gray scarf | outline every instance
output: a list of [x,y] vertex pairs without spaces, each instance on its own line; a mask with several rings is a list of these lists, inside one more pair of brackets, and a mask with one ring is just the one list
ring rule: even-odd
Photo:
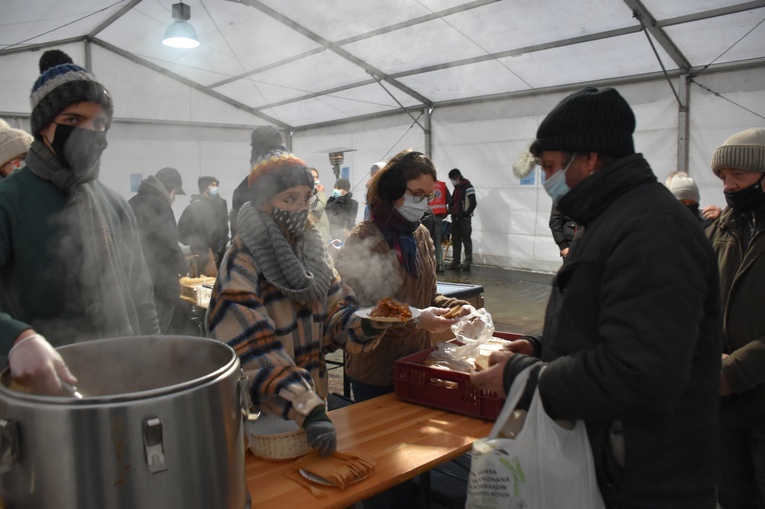
[[53,220],[61,232],[59,244],[51,247],[67,264],[64,284],[77,291],[63,303],[64,313],[76,316],[87,315],[98,337],[130,336],[134,333],[129,316],[128,303],[125,296],[129,295],[128,284],[120,268],[119,254],[104,212],[96,199],[91,182],[95,175],[79,175],[63,163],[39,140],[35,139],[25,160],[27,166],[34,175],[49,182],[66,195],[65,207]]
[[248,202],[241,207],[238,217],[238,233],[266,279],[289,298],[303,304],[315,301],[326,303],[327,294],[333,278],[333,265],[323,241],[316,227],[309,223],[303,235],[299,236],[292,247],[281,229],[268,214],[254,207]]

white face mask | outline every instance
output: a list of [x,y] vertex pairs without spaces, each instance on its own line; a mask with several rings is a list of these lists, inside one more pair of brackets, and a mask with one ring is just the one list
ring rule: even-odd
[[397,211],[407,220],[412,222],[419,221],[428,209],[428,200],[423,200],[418,203],[414,202],[414,196],[407,193],[404,194],[404,203],[400,206],[396,206]]
[[459,180],[457,179],[450,179],[450,180],[453,185],[453,186],[457,186],[459,184]]

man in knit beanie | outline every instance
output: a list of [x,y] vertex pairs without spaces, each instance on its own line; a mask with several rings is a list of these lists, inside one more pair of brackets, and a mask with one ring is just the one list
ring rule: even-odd
[[77,65],[62,51],[45,51],[40,60],[41,74],[34,84],[30,97],[33,142],[25,159],[25,167],[0,182],[0,224],[6,225],[0,236],[0,353],[6,355],[12,378],[36,392],[51,394],[66,393],[61,381],[71,385],[77,382],[53,347],[100,338],[155,334],[159,332],[150,279],[143,256],[135,217],[124,199],[97,181],[101,154],[107,145],[106,134],[112,119],[112,102],[109,93],[93,74]]
[[675,172],[667,177],[665,181],[665,185],[680,203],[686,207],[704,230],[721,214],[721,209],[715,205],[708,205],[701,211],[699,207],[700,201],[700,191],[694,179],[684,172]]
[[765,128],[751,128],[733,135],[714,151],[710,168],[721,180],[728,207],[707,231],[717,258],[720,274],[723,311],[723,354],[720,385],[721,403],[721,455],[718,489],[720,508],[765,507],[765,318],[760,307],[765,300],[765,196],[762,188],[765,177]]
[[613,88],[586,88],[564,98],[540,124],[531,150],[546,176],[544,186],[562,212],[580,226],[555,279],[542,334],[531,334],[512,343],[508,354],[495,357],[493,367],[471,376],[476,386],[506,394],[516,376],[528,367],[533,375],[527,389],[537,388],[550,418],[585,421],[599,486],[606,507],[650,507],[656,509],[716,508],[715,473],[717,448],[714,438],[718,430],[718,388],[721,344],[718,272],[711,247],[694,220],[658,180],[642,155],[634,151],[635,116],[626,100]]
[[327,199],[327,203],[325,209],[329,221],[330,231],[330,236],[334,239],[344,240],[356,223],[356,218],[358,211],[359,204],[353,197],[350,181],[346,178],[338,178],[335,183],[332,195]]
[[33,137],[21,129],[14,129],[3,120],[0,119],[0,180],[6,177],[16,170],[20,168],[33,140]]

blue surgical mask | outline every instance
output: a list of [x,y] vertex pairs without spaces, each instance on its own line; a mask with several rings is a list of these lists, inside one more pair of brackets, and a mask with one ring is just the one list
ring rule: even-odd
[[338,198],[342,196],[342,191],[339,189],[334,189],[332,195],[333,197]]
[[552,199],[554,203],[557,203],[570,189],[566,182],[565,175],[566,172],[572,164],[576,154],[574,154],[564,168],[554,174],[543,183],[545,190]]
[[216,186],[214,187],[210,187],[208,191],[211,197],[214,197],[218,195],[218,187]]
[[428,209],[428,200],[423,200],[418,203],[414,201],[414,196],[407,193],[404,194],[404,203],[400,206],[396,206],[397,211],[407,220],[412,222],[419,221]]

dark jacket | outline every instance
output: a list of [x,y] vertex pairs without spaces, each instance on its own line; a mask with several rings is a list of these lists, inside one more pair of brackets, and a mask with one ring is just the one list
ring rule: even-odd
[[352,198],[353,193],[349,191],[346,195],[338,197],[330,196],[327,200],[325,208],[330,228],[330,233],[333,239],[344,239],[347,235],[343,229],[352,230],[356,222],[356,218],[358,210],[358,202]]
[[[83,308],[78,312],[64,311],[78,301],[81,293],[91,291],[84,283],[72,284],[71,280],[80,269],[85,270],[77,256],[67,255],[58,248],[62,245],[61,232],[54,224],[64,208],[67,197],[52,184],[35,176],[28,168],[23,168],[0,182],[0,353],[6,354],[18,334],[31,327],[43,335],[55,346],[99,338],[91,311]],[[119,276],[125,280],[126,293],[123,297],[134,334],[152,335],[159,333],[155,308],[152,297],[152,284],[141,249],[141,242],[134,214],[124,199],[96,180],[88,184],[105,217],[120,261]]]
[[[547,414],[555,419],[585,420],[594,458],[599,486],[607,507],[638,509],[715,509],[715,473],[717,449],[721,336],[718,271],[710,244],[686,210],[656,178],[640,153],[623,158],[575,186],[559,201],[559,209],[583,227],[555,279],[546,314],[544,330],[535,347],[548,365],[538,383]],[[518,354],[507,364],[506,375],[530,358]],[[620,462],[612,444],[624,446],[624,459]]]
[[[208,248],[212,249],[214,255],[218,255],[226,246],[228,242],[228,213],[226,201],[219,197],[209,198],[203,195],[192,195],[192,201],[182,214],[178,223],[178,229],[181,243],[190,246],[192,253],[206,256]],[[220,259],[215,261],[219,263]]]
[[577,224],[571,218],[567,217],[558,210],[557,206],[553,202],[549,222],[549,226],[555,242],[561,251],[566,248],[570,247],[577,230]]
[[230,221],[231,239],[236,235],[237,229],[238,214],[240,209],[243,204],[250,200],[250,192],[248,183],[249,175],[247,175],[234,190],[232,198],[232,207],[229,215]]
[[[765,315],[762,311],[762,305],[765,301],[765,231],[761,230],[755,234],[744,253],[742,239],[751,233],[745,229],[745,221],[741,214],[729,208],[707,229],[707,235],[711,241],[718,260],[723,308],[724,352],[731,355],[723,361],[723,370],[734,393],[722,398],[721,406],[722,422],[727,425],[752,427],[761,430],[765,429]],[[762,224],[765,219],[765,211],[759,211],[757,217],[763,219],[757,224]]]
[[188,270],[179,242],[179,235],[175,217],[171,205],[170,198],[164,185],[152,175],[140,183],[137,193],[128,202],[136,216],[145,260],[152,279],[154,290],[154,299],[162,332],[166,332],[175,306],[180,300],[179,276],[187,274]]
[[477,202],[474,188],[468,179],[463,178],[460,182],[454,189],[451,198],[449,209],[453,221],[472,217],[474,211],[477,206]]

